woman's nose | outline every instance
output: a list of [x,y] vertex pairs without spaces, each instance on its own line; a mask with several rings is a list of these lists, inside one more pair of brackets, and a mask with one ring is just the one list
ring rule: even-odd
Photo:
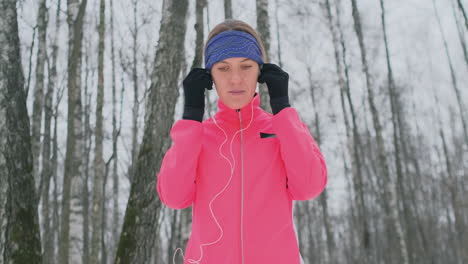
[[235,70],[234,69],[231,73],[230,79],[231,77],[231,82],[235,83],[236,82],[240,82],[242,80],[242,76],[240,72],[241,71]]

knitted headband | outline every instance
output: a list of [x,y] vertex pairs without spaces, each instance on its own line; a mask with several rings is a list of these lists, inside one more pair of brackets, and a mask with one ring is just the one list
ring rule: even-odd
[[214,64],[224,59],[234,57],[246,57],[251,59],[262,65],[263,63],[261,49],[259,44],[253,36],[246,32],[235,30],[227,30],[229,31],[224,31],[214,36],[208,43],[205,50],[205,68],[211,69]]

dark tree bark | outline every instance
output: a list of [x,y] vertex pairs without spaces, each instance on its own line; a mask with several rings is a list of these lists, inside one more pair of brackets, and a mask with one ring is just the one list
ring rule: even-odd
[[[256,0],[257,25],[257,30],[264,45],[266,53],[266,62],[270,61],[270,29],[268,9],[268,0]],[[266,111],[271,112],[270,100],[266,84],[262,83],[264,84],[259,84],[259,88],[261,100],[261,107]]]
[[224,0],[224,5],[225,19],[232,19],[232,1],[230,0]]
[[99,24],[98,29],[99,34],[98,55],[98,81],[97,90],[95,140],[95,152],[93,165],[94,167],[93,195],[92,207],[92,231],[91,250],[90,263],[95,264],[100,263],[100,253],[106,249],[101,247],[102,242],[102,230],[104,230],[102,225],[103,217],[102,213],[103,211],[103,201],[105,204],[105,195],[103,194],[104,184],[103,180],[104,176],[103,143],[103,110],[104,88],[104,63],[105,41],[105,0],[100,0]]
[[132,38],[133,42],[132,49],[132,77],[134,97],[133,99],[132,118],[132,149],[131,151],[132,155],[132,159],[131,166],[129,172],[129,179],[131,183],[132,178],[135,173],[135,168],[139,149],[138,138],[138,123],[140,103],[139,94],[139,78],[137,69],[138,69],[137,47],[138,43],[139,29],[137,21],[138,17],[137,8],[138,0],[132,0],[133,8],[133,21]]
[[464,56],[465,63],[468,68],[468,50],[466,41],[465,36],[466,31],[460,23],[459,19],[457,15],[457,9],[454,5],[453,1],[451,1],[453,14],[454,14],[454,19],[456,23],[458,35],[463,52]]
[[154,237],[146,234],[157,234],[159,229],[158,222],[161,203],[157,196],[155,188],[155,173],[160,166],[164,154],[170,146],[169,132],[174,122],[175,105],[179,95],[178,80],[183,59],[182,52],[184,45],[188,4],[188,0],[168,0],[164,2],[158,45],[155,57],[154,69],[152,75],[149,98],[146,106],[144,135],[131,183],[130,195],[126,211],[115,263],[144,263],[151,259],[155,241]]
[[[169,253],[167,257],[169,264],[174,256],[170,254],[177,248],[177,245],[186,245],[188,241],[190,233],[190,229],[192,221],[192,206],[181,210],[174,210],[172,217],[173,221],[171,225],[171,230],[167,252]],[[204,31],[204,20],[203,11],[207,3],[207,0],[196,0],[196,22],[194,26],[196,32],[195,49],[195,53],[191,68],[202,67]],[[210,93],[205,93],[205,99],[207,103],[208,111],[209,112],[212,105],[209,97]]]
[[29,64],[28,71],[26,88],[26,97],[28,96],[30,87],[30,82],[31,78],[33,59],[32,61],[33,56],[33,52],[35,44],[35,38],[37,30],[36,31],[37,26],[33,28],[32,41],[29,51],[30,56],[29,57],[29,61],[28,66]]
[[0,47],[0,176],[0,263],[10,264],[19,263],[41,263],[41,244],[37,208],[37,199],[33,171],[33,162],[31,141],[29,120],[26,103],[26,94],[24,88],[24,80],[21,59],[16,6],[17,0],[0,0],[0,9],[3,13],[0,17]]
[[[91,116],[92,112],[91,110],[92,92],[89,92],[89,84],[90,75],[94,75],[94,70],[90,63],[91,50],[89,48],[85,49],[84,62],[85,60],[84,80],[84,96],[83,113],[84,125],[83,123],[84,130],[82,151],[83,155],[83,171],[84,175],[82,200],[83,206],[82,212],[83,214],[83,239],[82,243],[83,247],[83,263],[89,263],[90,253],[90,232],[91,228],[90,217],[90,207],[89,205],[92,192],[90,192],[88,185],[91,173],[92,167],[90,160],[91,156],[92,140]],[[90,40],[85,43],[88,47],[90,44]]]
[[201,67],[202,65],[203,54],[204,28],[204,20],[203,11],[207,4],[206,0],[197,0],[196,3],[196,21],[194,27],[194,28],[196,32],[195,49],[195,53],[194,58],[192,64],[192,69],[196,67]]
[[[36,81],[34,93],[34,97],[32,119],[32,139],[34,171],[35,185],[39,195],[40,195],[43,182],[40,178],[39,163],[40,154],[41,134],[42,117],[44,101],[44,73],[46,58],[46,52],[47,44],[46,40],[48,19],[48,13],[46,5],[46,0],[40,0],[39,6],[37,23],[38,37],[38,47],[36,63]],[[40,202],[38,198],[36,202]]]
[[463,16],[465,23],[465,25],[468,32],[468,19],[463,5],[461,1],[462,0],[457,0],[458,5],[459,9]]
[[279,26],[280,22],[278,16],[279,4],[278,0],[275,0],[275,14],[276,28],[277,40],[278,58],[278,65],[281,67],[283,67],[282,59],[281,54],[281,45],[280,28]]

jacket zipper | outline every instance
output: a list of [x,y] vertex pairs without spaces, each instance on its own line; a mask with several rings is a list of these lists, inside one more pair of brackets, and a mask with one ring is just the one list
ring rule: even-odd
[[238,114],[240,123],[240,143],[241,163],[241,220],[241,226],[240,230],[241,242],[241,250],[242,264],[244,264],[244,257],[243,238],[243,211],[244,191],[243,189],[244,185],[244,176],[243,155],[243,140],[242,123],[242,119],[240,109],[237,109]]

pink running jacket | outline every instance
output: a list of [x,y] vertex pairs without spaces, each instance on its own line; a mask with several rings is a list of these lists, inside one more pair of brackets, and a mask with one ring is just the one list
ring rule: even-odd
[[165,154],[157,179],[157,191],[162,202],[172,209],[182,209],[192,205],[192,229],[184,254],[185,264],[195,263],[206,264],[301,264],[301,259],[293,219],[293,200],[309,200],[319,195],[324,189],[327,183],[327,170],[324,158],[305,124],[301,120],[296,110],[292,107],[285,108],[275,115],[270,114],[259,107],[260,100],[257,92],[250,103],[239,110],[229,108],[218,98],[219,109],[215,116],[201,122],[190,120],[177,120],[169,132],[174,143]]

